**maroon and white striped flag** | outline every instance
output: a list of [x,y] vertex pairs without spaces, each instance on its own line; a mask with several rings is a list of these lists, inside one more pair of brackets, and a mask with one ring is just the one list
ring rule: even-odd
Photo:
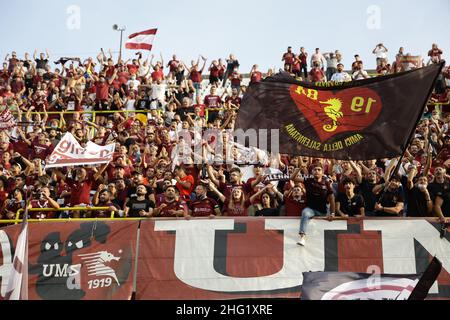
[[8,130],[16,126],[16,121],[14,117],[10,111],[8,107],[4,107],[6,108],[0,113],[0,130]]
[[126,42],[125,47],[128,49],[132,49],[141,50],[139,49],[147,50],[151,50],[152,48],[152,44],[157,31],[157,28],[131,34],[129,37],[130,40]]
[[28,223],[27,219],[28,211],[26,207],[24,214],[21,231],[18,238],[15,252],[13,260],[13,267],[9,276],[7,288],[6,293],[6,300],[28,300]]

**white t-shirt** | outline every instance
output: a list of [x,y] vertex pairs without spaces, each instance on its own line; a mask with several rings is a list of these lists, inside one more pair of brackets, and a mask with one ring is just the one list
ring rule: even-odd
[[143,64],[139,67],[138,71],[138,75],[141,77],[144,77],[148,72],[150,67],[149,65],[145,66]]
[[168,86],[164,83],[158,84],[155,83],[151,85],[151,100],[156,99],[162,102],[163,101],[165,101],[165,96],[166,86]]
[[132,80],[130,79],[127,83],[128,87],[130,87],[130,83],[133,83],[134,84],[133,89],[137,90],[140,84],[140,81],[136,80]]
[[352,77],[353,77],[354,80],[359,80],[367,78],[371,78],[370,77],[366,71],[365,70],[362,70],[354,72]]
[[340,72],[342,73],[334,73],[331,78],[331,81],[340,82],[347,82],[352,80],[351,76],[349,74],[345,72]]
[[376,58],[380,58],[385,59],[387,58],[387,53],[386,55],[387,50],[383,47],[381,47],[377,46],[375,50],[375,52]]
[[137,100],[133,99],[128,99],[130,100],[127,100],[126,106],[126,110],[131,111],[135,111],[135,101]]

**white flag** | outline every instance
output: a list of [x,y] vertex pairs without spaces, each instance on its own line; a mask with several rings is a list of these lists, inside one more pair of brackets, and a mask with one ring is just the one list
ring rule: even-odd
[[88,141],[85,148],[81,147],[79,143],[71,133],[67,132],[59,142],[47,160],[46,168],[88,165],[106,163],[112,162],[115,145],[114,143],[103,146],[98,145],[90,141]]

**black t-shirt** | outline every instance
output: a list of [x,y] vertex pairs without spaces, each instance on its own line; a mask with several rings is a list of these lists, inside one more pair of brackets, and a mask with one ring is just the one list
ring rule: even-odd
[[327,206],[326,208],[327,201],[327,197],[331,194],[333,194],[332,188],[330,182],[323,177],[321,182],[319,182],[313,178],[307,178],[304,182],[306,189],[307,206],[312,209],[316,210],[324,214],[328,213],[327,212]]
[[232,72],[233,71],[235,67],[239,67],[240,64],[239,64],[238,60],[228,60],[227,63],[227,70],[228,72]]
[[441,206],[441,210],[444,216],[446,217],[450,217],[450,189],[446,188],[441,194],[438,195],[443,199],[443,202]]
[[275,208],[264,208],[255,212],[255,216],[279,216],[279,210]]
[[130,209],[128,213],[128,217],[140,217],[139,213],[142,209],[146,212],[148,212],[150,208],[155,208],[155,204],[154,202],[147,199],[143,200],[137,200],[136,198],[132,198],[125,206],[130,208]]
[[181,83],[184,78],[184,70],[180,71],[182,72],[175,72],[175,76],[177,85],[181,85]]
[[135,108],[138,110],[146,110],[150,109],[150,101],[147,99],[138,99]]
[[450,183],[446,182],[442,183],[433,182],[428,185],[428,190],[433,201],[435,200],[436,196],[441,194],[446,190],[450,189]]
[[[137,187],[129,187],[127,193],[127,197],[131,199],[132,198],[136,198],[137,196],[136,191]],[[154,192],[153,188],[146,186],[147,192],[146,197],[150,196],[149,195],[154,193]]]
[[360,214],[360,208],[364,208],[364,198],[359,194],[355,194],[351,199],[344,193],[340,193],[337,198],[337,202],[341,203],[340,204],[340,209],[343,213],[348,215],[351,216],[355,216]]
[[377,195],[375,195],[372,191],[376,184],[369,183],[367,180],[363,179],[363,180],[359,187],[359,191],[360,193],[363,197],[366,211],[374,211],[374,208],[377,201]]
[[45,69],[48,63],[48,59],[35,59],[36,65],[36,69]]
[[[397,203],[400,202],[404,203],[404,199],[402,190],[399,187],[396,191],[391,191],[387,190],[382,192],[378,201],[379,202],[381,206],[386,207],[393,208],[391,207],[396,207]],[[392,217],[393,215],[388,213],[377,211],[377,216],[387,216]],[[399,215],[403,214],[402,213],[401,211]]]
[[194,112],[194,108],[195,107],[191,106],[186,108],[182,107],[179,107],[175,112],[175,114],[179,115],[181,121],[185,121],[187,119],[187,115],[188,113],[192,113]]
[[430,215],[427,212],[427,202],[425,194],[419,189],[415,186],[411,189],[407,191],[408,198],[407,207],[407,216],[410,217],[426,217]]

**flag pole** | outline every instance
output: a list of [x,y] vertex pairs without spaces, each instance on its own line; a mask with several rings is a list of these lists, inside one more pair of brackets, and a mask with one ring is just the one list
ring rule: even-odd
[[440,62],[440,71],[435,77],[429,89],[428,94],[425,98],[425,100],[422,104],[422,110],[419,114],[414,126],[410,134],[406,144],[402,151],[402,153],[398,162],[395,168],[391,173],[390,177],[389,178],[389,182],[392,178],[392,177],[398,174],[400,167],[401,164],[405,154],[411,142],[411,140],[415,132],[417,126],[422,117],[423,113],[423,112],[432,93],[434,89],[434,86],[438,77],[440,74],[445,64],[445,62]]

